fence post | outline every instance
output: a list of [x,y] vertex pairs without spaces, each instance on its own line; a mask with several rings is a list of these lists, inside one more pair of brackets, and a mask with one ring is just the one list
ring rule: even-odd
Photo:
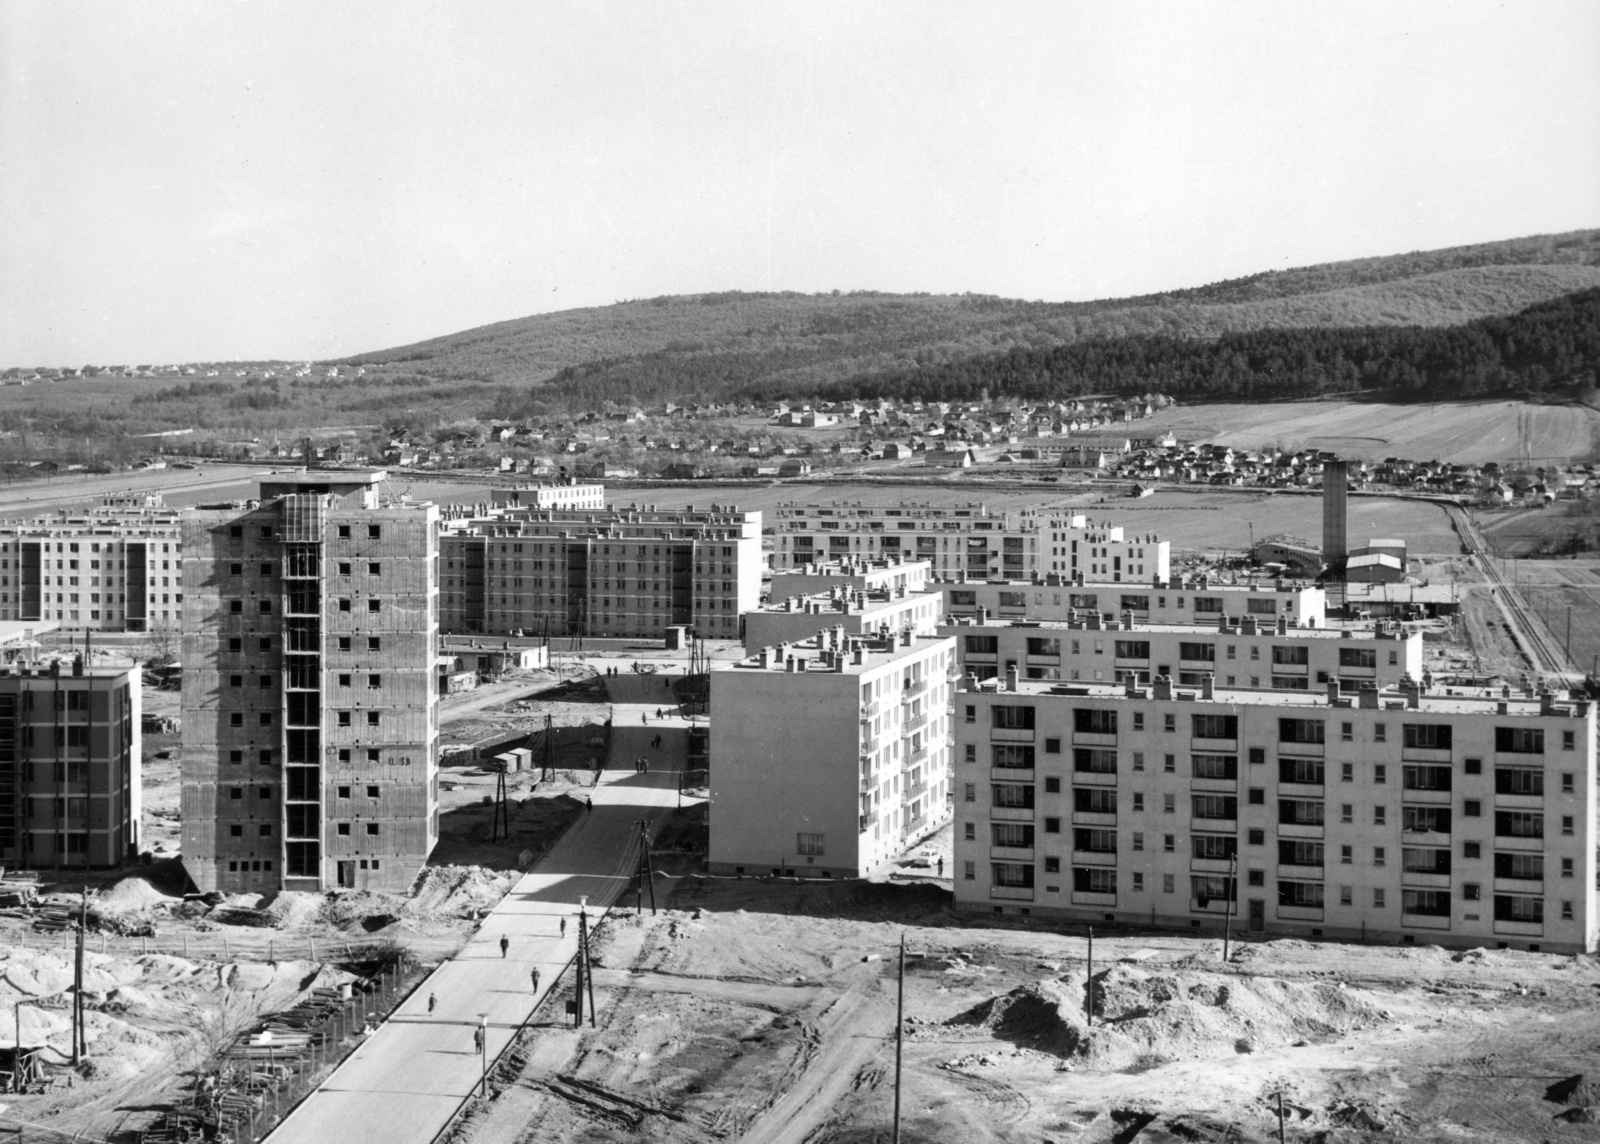
[[231,960],[231,955],[229,951],[229,945],[227,936],[223,935],[222,941],[225,961]]
[[269,938],[269,962],[275,962],[275,938]]
[[315,944],[314,939],[308,939],[309,960],[314,963],[316,960]]

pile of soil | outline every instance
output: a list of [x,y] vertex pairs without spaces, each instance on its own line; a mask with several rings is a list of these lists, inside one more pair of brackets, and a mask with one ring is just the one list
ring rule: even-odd
[[1192,972],[1151,973],[1131,965],[1116,965],[1093,979],[1095,1024],[1085,1025],[1085,977],[1079,972],[1043,980],[989,999],[946,1023],[981,1027],[1018,1046],[1062,1058],[1079,1058],[1101,1070],[1127,1070],[1180,1059],[1211,1059],[1333,1037],[1378,1023],[1382,1009],[1359,991],[1326,984]]
[[99,894],[94,900],[95,907],[100,913],[113,914],[148,913],[158,909],[169,909],[183,899],[164,894],[143,877],[131,876],[123,879]]
[[442,866],[425,868],[414,887],[411,897],[404,905],[402,914],[414,918],[474,917],[484,910],[491,909],[510,891],[519,876],[514,873],[494,870],[478,866]]

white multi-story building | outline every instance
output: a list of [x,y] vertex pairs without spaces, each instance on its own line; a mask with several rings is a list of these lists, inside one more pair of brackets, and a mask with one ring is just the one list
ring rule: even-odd
[[957,580],[1020,579],[1050,572],[1069,575],[1078,571],[1090,578],[1116,583],[1169,576],[1170,544],[1149,535],[1125,536],[1122,528],[1089,521],[1085,514],[1050,515],[1028,509],[991,513],[985,505],[939,506],[906,502],[891,506],[838,502],[827,505],[780,505],[775,514],[773,569],[780,571],[831,560],[895,557],[928,561],[938,578]]
[[956,695],[955,902],[965,909],[1221,930],[1226,920],[1245,933],[1594,952],[1597,940],[1595,909],[1595,706],[1531,693],[1431,694],[1414,681],[1390,692],[1368,687],[1349,697],[1332,685],[1313,692],[1179,689],[1163,677],[1150,688],[1020,682],[1012,678],[963,685]]
[[901,557],[883,559],[852,559],[799,567],[792,570],[775,572],[770,583],[770,598],[775,601],[796,596],[810,596],[838,589],[869,593],[921,592],[929,589],[932,578],[932,567],[929,562]]
[[737,664],[717,665],[710,674],[711,779],[709,867],[713,873],[856,877],[872,874],[950,818],[951,725],[948,705],[955,658],[952,640],[900,633],[884,640],[853,638],[832,631],[816,640],[764,649]]
[[1130,613],[1137,622],[1180,624],[1216,624],[1249,616],[1266,624],[1282,618],[1295,625],[1322,627],[1327,623],[1325,590],[1305,583],[1277,580],[1240,584],[1214,584],[1207,577],[1159,579],[1143,584],[1091,581],[1052,573],[1029,581],[977,583],[938,582],[946,600],[947,616],[1063,621],[1097,612],[1112,623]]
[[1386,622],[1367,629],[1296,628],[1280,617],[1276,623],[1258,623],[1252,615],[1220,626],[1102,622],[1100,613],[1089,613],[1087,619],[1064,622],[970,620],[939,626],[939,634],[956,638],[963,672],[990,679],[1015,668],[1027,680],[1121,683],[1130,679],[1147,685],[1155,676],[1170,676],[1182,686],[1199,686],[1210,679],[1218,688],[1310,690],[1336,678],[1350,691],[1364,684],[1395,685],[1405,678],[1423,678],[1423,637]]
[[112,497],[93,511],[13,523],[0,532],[0,621],[54,621],[65,631],[177,631],[183,603],[180,515],[163,506],[159,494],[144,497]]
[[496,507],[581,510],[587,511],[602,510],[605,506],[605,491],[602,483],[580,483],[576,479],[546,484],[524,484],[509,488],[496,488],[491,490],[491,503]]
[[908,631],[921,635],[932,635],[941,618],[942,594],[935,592],[833,590],[828,592],[777,600],[743,615],[743,641],[747,654],[754,654],[763,647],[806,640],[829,628],[838,628],[843,635],[870,636]]

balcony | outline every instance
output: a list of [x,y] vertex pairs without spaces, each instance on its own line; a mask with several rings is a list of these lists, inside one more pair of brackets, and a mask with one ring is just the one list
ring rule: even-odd
[[1192,792],[1232,794],[1238,790],[1238,779],[1202,778],[1192,778],[1190,788]]
[[1071,782],[1076,786],[1116,787],[1118,777],[1116,772],[1084,771],[1074,771],[1071,776]]
[[1499,878],[1493,878],[1493,892],[1500,893],[1520,894],[1531,896],[1542,896],[1544,891],[1544,879],[1531,879]]
[[929,719],[929,713],[923,711],[923,713],[910,716],[903,721],[901,729],[902,734],[907,734],[926,725]]
[[[1190,898],[1190,912],[1223,917],[1228,913],[1230,903],[1221,898],[1209,898],[1203,906],[1198,898]],[[1237,916],[1237,903],[1233,903],[1235,916]]]
[[1406,746],[1402,748],[1402,761],[1407,762],[1449,764],[1452,760],[1452,750],[1448,748],[1431,748]]
[[860,815],[858,819],[858,834],[863,834],[869,829],[871,822],[870,816],[866,815]]
[[1513,851],[1525,853],[1540,852],[1544,850],[1544,839],[1539,837],[1502,836],[1497,835],[1494,839],[1494,846],[1497,851]]
[[864,737],[861,743],[860,752],[863,757],[869,757],[881,748],[882,742],[881,736],[875,736]]
[[1451,918],[1447,915],[1402,914],[1401,924],[1406,929],[1420,929],[1444,931],[1451,929]]
[[1021,901],[1032,901],[1034,897],[1034,889],[1030,887],[992,886],[990,890],[990,899]]
[[1001,742],[1033,742],[1035,738],[1035,733],[1033,729],[1021,729],[992,727],[990,733],[990,741]]
[[1449,790],[1415,789],[1406,789],[1403,794],[1404,802],[1415,805],[1440,805],[1447,806],[1451,805],[1453,792]]
[[1276,906],[1276,919],[1287,921],[1315,921],[1319,922],[1323,920],[1324,911],[1322,907],[1280,905]]
[[905,756],[905,763],[912,764],[922,761],[928,757],[930,748],[927,745],[917,748],[909,752]]
[[1015,821],[1034,822],[1036,813],[1035,808],[1029,807],[1011,807],[993,806],[990,810],[990,818],[995,821]]
[[1277,833],[1280,838],[1293,838],[1320,839],[1324,837],[1324,824],[1285,823],[1281,822],[1277,824]]
[[1237,834],[1237,819],[1227,819],[1191,818],[1190,829],[1205,833],[1230,834]]
[[1070,817],[1071,824],[1077,826],[1115,827],[1117,823],[1117,816],[1115,812],[1101,812],[1073,811]]
[[1118,736],[1113,733],[1074,732],[1071,741],[1074,746],[1085,747],[1114,748],[1118,746]]
[[1116,904],[1116,893],[1081,891],[1073,890],[1071,900],[1073,905],[1107,908],[1114,908]]
[[1282,798],[1309,798],[1320,799],[1325,796],[1325,787],[1321,784],[1279,782],[1277,790],[1278,796]]
[[1035,858],[1035,847],[1016,847],[991,845],[990,857],[997,860],[1014,861],[1025,861],[1032,862]]
[[926,676],[909,684],[911,685],[902,688],[902,700],[920,695],[927,690],[931,682],[931,676]]
[[879,715],[882,709],[882,700],[876,700],[864,705],[860,709],[860,719],[864,722],[872,720]]
[[1493,930],[1496,935],[1522,937],[1539,938],[1543,937],[1543,927],[1542,922],[1522,922],[1496,919],[1493,924]]
[[1402,870],[1401,879],[1402,886],[1407,888],[1450,889],[1451,875],[1447,873],[1443,874],[1408,871]]
[[1276,878],[1297,881],[1321,881],[1324,877],[1324,866],[1312,866],[1290,865],[1279,863],[1276,868]]
[[1505,794],[1495,793],[1493,806],[1497,809],[1542,811],[1544,808],[1544,799],[1542,795],[1511,794]]
[[1117,863],[1117,851],[1088,851],[1072,850],[1071,855],[1071,860],[1074,865],[1087,866],[1114,867]]
[[1007,782],[1031,782],[1035,777],[1035,772],[1032,768],[1020,767],[996,767],[991,767],[991,777],[994,781]]
[[1190,870],[1194,873],[1217,874],[1228,875],[1234,867],[1231,859],[1221,858],[1191,858]]
[[1234,738],[1225,739],[1217,738],[1205,738],[1193,737],[1190,741],[1191,751],[1210,752],[1235,755],[1238,751],[1238,740]]
[[928,781],[924,779],[908,787],[902,792],[902,804],[908,803],[927,792],[928,786]]
[[1419,847],[1450,847],[1452,843],[1451,835],[1447,833],[1430,831],[1403,831],[1402,840],[1404,845]]

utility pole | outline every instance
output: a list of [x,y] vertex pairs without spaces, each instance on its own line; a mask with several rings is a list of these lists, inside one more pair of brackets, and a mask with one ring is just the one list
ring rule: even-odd
[[899,951],[899,968],[897,990],[897,1010],[895,1056],[895,1080],[893,1126],[893,1144],[900,1144],[901,1138],[902,1069],[903,1053],[905,960],[905,937],[902,933]]
[[1276,1094],[1277,1105],[1278,1131],[1279,1144],[1285,1144],[1285,1117],[1283,1101],[1283,1094],[1281,1088]]
[[1229,960],[1231,932],[1231,921],[1233,914],[1233,903],[1236,891],[1237,852],[1236,848],[1230,856],[1230,865],[1228,883],[1225,889],[1227,896],[1226,902],[1223,959],[1225,963]]
[[580,896],[578,919],[579,924],[578,947],[575,964],[576,974],[575,1027],[581,1027],[584,1015],[584,997],[586,989],[589,1003],[589,1020],[592,1028],[596,1025],[594,1013],[595,1006],[592,979],[592,968],[590,964],[588,937],[588,921],[585,896]]
[[541,770],[541,781],[553,781],[555,768],[553,716],[546,713],[545,720],[544,742],[542,747]]
[[72,1060],[75,1069],[80,1065],[84,1045],[84,1017],[83,998],[84,976],[84,954],[87,902],[87,885],[82,894],[76,939],[74,983]]
[[497,841],[501,838],[502,825],[505,839],[510,840],[508,800],[506,780],[506,773],[503,767],[496,775],[497,783],[491,833],[491,841]]
[[1092,1028],[1093,1016],[1092,1000],[1093,996],[1093,929],[1089,926],[1087,945],[1087,971],[1085,1001],[1085,1017],[1086,1027]]
[[636,915],[642,915],[642,905],[646,884],[648,884],[653,917],[657,912],[653,881],[654,874],[650,835],[651,820],[637,820],[637,824],[640,828],[640,850],[638,868],[638,882],[636,904]]

